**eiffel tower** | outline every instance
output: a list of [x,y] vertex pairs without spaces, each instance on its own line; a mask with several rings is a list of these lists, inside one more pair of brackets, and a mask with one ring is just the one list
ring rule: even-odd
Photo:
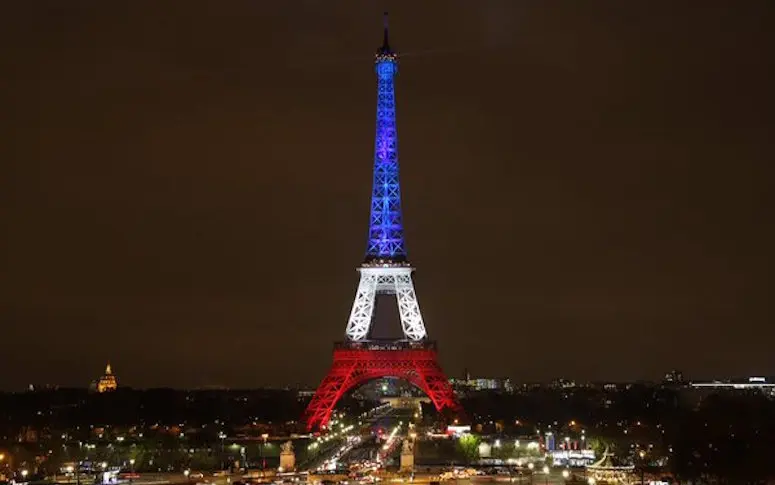
[[[377,50],[374,61],[377,78],[377,115],[370,220],[366,256],[359,268],[360,280],[345,332],[346,340],[335,344],[332,365],[306,409],[305,418],[308,430],[325,428],[337,402],[347,391],[368,381],[384,377],[395,377],[409,382],[425,392],[439,411],[461,412],[461,408],[445,375],[438,363],[435,343],[428,338],[412,281],[413,268],[407,258],[403,228],[399,179],[398,148],[394,79],[398,71],[398,56],[389,46],[387,18],[385,13],[384,38],[382,46]],[[378,340],[370,339],[377,295],[394,295],[397,301],[403,337],[395,340]]]

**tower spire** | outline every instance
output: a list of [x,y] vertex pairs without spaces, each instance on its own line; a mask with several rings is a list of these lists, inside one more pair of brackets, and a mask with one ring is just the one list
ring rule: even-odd
[[390,52],[389,40],[388,29],[388,12],[383,12],[383,16],[384,36],[382,50],[384,52]]

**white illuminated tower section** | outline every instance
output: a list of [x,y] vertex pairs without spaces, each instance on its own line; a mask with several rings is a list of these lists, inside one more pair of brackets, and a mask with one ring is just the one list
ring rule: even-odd
[[415,292],[411,275],[414,270],[408,262],[404,238],[399,177],[398,144],[394,79],[398,71],[398,56],[391,49],[388,42],[387,17],[385,17],[384,42],[375,57],[375,71],[378,79],[377,88],[377,115],[370,220],[366,257],[359,270],[360,280],[346,329],[346,337],[353,342],[368,339],[374,315],[376,297],[380,294],[396,295],[404,338],[414,341],[425,339],[427,335]]

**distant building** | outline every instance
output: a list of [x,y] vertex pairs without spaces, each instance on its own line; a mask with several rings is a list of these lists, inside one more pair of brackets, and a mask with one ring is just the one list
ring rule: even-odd
[[562,378],[559,378],[552,381],[550,385],[551,388],[560,389],[567,389],[574,388],[577,386],[576,381]]
[[29,384],[27,390],[31,392],[50,391],[59,389],[59,386],[50,384]]
[[690,387],[694,389],[719,390],[742,391],[760,391],[768,394],[775,395],[775,383],[770,382],[764,377],[750,377],[746,380],[716,380],[709,382],[691,382]]
[[677,370],[672,370],[665,374],[664,378],[664,382],[674,384],[680,384],[684,383],[684,379],[682,371]]
[[595,462],[595,451],[591,449],[572,449],[570,450],[561,450],[547,451],[547,455],[551,457],[553,461],[553,465],[559,467],[565,467],[569,466],[574,467],[585,467]]
[[114,391],[117,389],[117,380],[115,376],[112,372],[110,362],[106,366],[104,375],[100,377],[96,384],[96,391],[99,393]]
[[509,378],[473,378],[466,372],[466,379],[450,379],[450,383],[456,391],[462,392],[471,391],[482,391],[489,390],[494,391],[513,392],[513,387]]

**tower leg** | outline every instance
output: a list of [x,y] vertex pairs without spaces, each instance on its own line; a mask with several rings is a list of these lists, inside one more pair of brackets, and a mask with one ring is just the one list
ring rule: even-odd
[[372,272],[360,271],[360,280],[356,295],[346,329],[346,334],[349,339],[355,341],[365,339],[368,335],[373,316],[375,303],[375,297],[377,289],[378,275]]
[[411,340],[423,340],[427,335],[422,317],[420,311],[411,276],[411,271],[407,271],[406,273],[394,275],[394,281],[399,310],[400,318],[404,335]]
[[446,409],[458,413],[462,413],[462,409],[446,376],[438,362],[435,359],[431,361],[426,361],[421,364],[418,363],[418,369],[425,384],[424,389],[426,393],[432,401],[437,411],[442,411]]
[[352,363],[344,362],[335,358],[332,366],[328,373],[317,389],[305,412],[305,419],[309,430],[324,427],[327,425],[335,405],[342,396],[353,384],[351,383],[354,367]]

